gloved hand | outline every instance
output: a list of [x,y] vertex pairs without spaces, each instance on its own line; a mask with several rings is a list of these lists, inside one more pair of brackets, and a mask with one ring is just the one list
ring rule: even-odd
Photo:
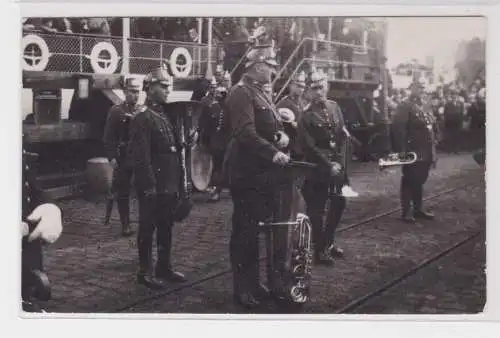
[[29,235],[28,240],[30,242],[37,239],[41,239],[49,243],[55,242],[60,236],[62,232],[62,221],[61,210],[54,204],[48,203],[37,206],[33,211],[27,218],[27,221],[37,223],[37,225],[33,232]]
[[273,158],[273,163],[280,164],[278,165],[283,165],[287,164],[290,160],[290,157],[284,153],[282,152],[277,152]]

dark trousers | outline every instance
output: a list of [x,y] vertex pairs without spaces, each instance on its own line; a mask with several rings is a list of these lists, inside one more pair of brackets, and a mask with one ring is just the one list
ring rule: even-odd
[[[335,232],[339,224],[346,206],[346,199],[334,192],[340,184],[335,181],[330,184],[331,188],[330,190],[326,180],[315,180],[309,179],[304,182],[303,194],[306,205],[307,214],[311,220],[313,233],[313,241],[315,245],[315,249],[316,255],[334,243]],[[325,215],[325,211],[327,211],[325,225],[323,219]],[[327,206],[327,202],[329,202],[328,210],[325,210]],[[342,177],[339,181],[343,181]]]
[[139,255],[139,273],[145,273],[150,272],[152,267],[152,256],[153,238],[154,230],[157,229],[157,251],[158,261],[156,267],[156,271],[168,271],[171,267],[172,228],[174,224],[173,217],[174,210],[176,203],[176,196],[168,194],[159,194],[155,196],[146,196],[142,192],[138,193],[139,211],[138,251]]
[[32,272],[35,270],[43,271],[43,252],[42,243],[39,239],[28,243],[27,239],[23,239],[22,244],[22,274],[21,279],[22,287],[21,289],[22,293],[22,297],[25,301],[32,297],[33,290],[36,286],[36,281]]
[[129,219],[130,211],[129,202],[131,186],[131,181],[133,173],[133,169],[131,167],[124,164],[125,160],[123,159],[119,161],[119,162],[113,173],[112,190],[113,196],[112,198],[116,199],[117,203],[120,220],[123,226],[129,225]]
[[410,212],[411,206],[413,203],[413,210],[418,211],[422,209],[423,191],[423,186],[428,178],[430,169],[432,164],[430,161],[420,161],[412,164],[404,165],[402,169],[401,190],[401,203],[404,216]]
[[233,202],[232,230],[230,242],[230,258],[233,271],[234,294],[247,291],[252,293],[259,284],[259,259],[258,222],[263,221],[268,221],[272,219],[275,201],[272,187],[268,186],[237,186],[232,183],[230,190]]
[[451,152],[457,152],[460,148],[462,140],[462,136],[461,127],[462,129],[461,121],[457,122],[453,121],[445,124],[444,147],[446,151]]
[[224,172],[223,168],[224,158],[225,153],[224,150],[214,150],[210,153],[212,154],[213,166],[213,170],[211,180],[211,185],[217,188],[218,191],[220,191],[225,182],[224,177]]

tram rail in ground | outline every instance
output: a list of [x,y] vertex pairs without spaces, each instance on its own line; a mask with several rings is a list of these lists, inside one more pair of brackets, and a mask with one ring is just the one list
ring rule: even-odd
[[[361,305],[365,302],[405,279],[456,248],[461,246],[462,241],[467,242],[478,236],[481,232],[477,232],[463,240],[423,261],[408,271],[396,278],[372,291],[365,295],[354,300],[347,305],[337,310],[334,310],[334,313],[349,313],[340,311],[350,311]],[[214,273],[208,274],[202,277],[167,290],[158,292],[135,300],[125,305],[105,311],[110,313],[119,312],[124,312],[138,305],[172,295],[184,290],[230,274],[233,271],[229,268]],[[338,229],[336,233],[341,233],[358,229],[362,226],[370,224],[384,217],[389,216],[401,210],[401,208],[393,208],[380,213],[349,224]],[[466,188],[477,185],[477,181],[468,182],[457,187],[442,190],[423,199],[428,202],[443,196],[445,196]],[[262,260],[267,259],[263,256]]]

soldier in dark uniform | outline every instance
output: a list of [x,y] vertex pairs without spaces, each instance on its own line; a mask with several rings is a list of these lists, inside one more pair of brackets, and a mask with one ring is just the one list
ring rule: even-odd
[[113,195],[111,198],[116,199],[121,223],[123,236],[131,236],[133,232],[130,226],[129,215],[129,198],[131,185],[132,169],[127,157],[127,147],[129,136],[129,127],[130,121],[138,111],[137,101],[142,87],[138,79],[134,78],[127,78],[124,87],[125,101],[112,107],[109,111],[105,127],[103,140],[108,159],[114,170],[113,174],[112,191]]
[[206,146],[212,156],[214,167],[211,182],[211,186],[208,190],[211,201],[219,201],[220,195],[224,183],[223,170],[223,166],[225,151],[229,141],[230,131],[230,127],[226,118],[226,112],[225,101],[229,87],[225,87],[223,81],[219,84],[215,83],[211,95],[207,96],[207,99],[202,101],[203,109],[199,124],[201,128],[200,139],[202,144]]
[[[309,91],[311,103],[302,116],[298,127],[300,143],[306,161],[318,164],[319,168],[306,178],[303,188],[303,194],[307,207],[307,214],[310,218],[313,229],[314,252],[316,263],[331,263],[334,256],[343,256],[343,251],[334,244],[335,231],[341,219],[346,203],[341,191],[345,178],[343,173],[345,160],[346,135],[343,131],[344,123],[342,112],[339,106],[336,102],[327,99],[328,83],[323,75],[314,71],[309,76]],[[327,201],[329,205],[325,226],[323,222]]]
[[253,307],[259,305],[260,299],[264,292],[259,283],[258,222],[269,220],[272,216],[276,202],[274,185],[277,179],[273,169],[288,162],[289,158],[282,150],[288,145],[289,139],[283,131],[283,127],[269,92],[270,83],[277,66],[274,53],[271,46],[258,46],[247,54],[246,72],[241,80],[230,91],[226,102],[229,113],[232,136],[228,151],[228,163],[230,190],[233,202],[232,231],[230,245],[230,254],[233,273],[234,301],[246,307]]
[[32,302],[32,298],[43,298],[39,300],[47,300],[51,297],[44,288],[44,281],[43,277],[44,272],[43,259],[43,243],[54,243],[62,233],[62,220],[61,211],[56,205],[51,203],[44,197],[42,192],[36,184],[33,168],[37,155],[26,151],[23,144],[22,163],[22,217],[21,221],[22,235],[22,290],[23,310],[29,312],[37,312],[41,310]]
[[[143,284],[151,288],[164,288],[167,281],[176,282],[185,282],[185,277],[180,273],[173,271],[171,264],[172,230],[174,223],[174,212],[177,202],[180,189],[181,171],[181,164],[178,152],[178,135],[172,113],[164,110],[166,101],[172,84],[172,77],[163,68],[158,68],[146,76],[144,83],[144,89],[148,95],[144,106],[131,120],[130,129],[129,153],[133,166],[139,205],[139,220],[138,243],[139,262],[138,283]],[[154,276],[152,270],[152,258],[153,234],[157,228],[157,242],[158,258]]]
[[[412,164],[404,165],[402,169],[401,192],[402,218],[405,222],[415,223],[415,218],[432,219],[433,215],[423,210],[422,202],[423,194],[423,186],[428,177],[431,166],[436,162],[436,143],[438,139],[437,134],[439,132],[435,118],[430,108],[422,102],[421,95],[423,88],[423,84],[416,81],[411,86],[411,94],[408,100],[404,101],[399,105],[392,122],[393,144],[394,151],[401,153],[408,152],[415,152],[417,155],[417,161]],[[411,206],[413,202],[413,213]]]
[[289,86],[289,94],[281,99],[276,106],[280,114],[288,109],[294,114],[294,118],[291,122],[287,122],[287,117],[283,116],[284,126],[285,133],[290,137],[290,143],[289,147],[292,158],[297,158],[301,155],[297,153],[298,149],[296,145],[297,135],[297,124],[301,117],[305,109],[306,105],[304,98],[304,92],[306,85],[306,77],[304,71],[296,75],[292,80]]

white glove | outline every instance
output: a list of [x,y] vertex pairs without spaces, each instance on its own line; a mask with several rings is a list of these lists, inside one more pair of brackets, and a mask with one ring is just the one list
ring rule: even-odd
[[290,157],[284,153],[282,152],[277,152],[273,158],[273,163],[283,165],[287,164],[290,160]]
[[33,232],[29,235],[28,240],[30,242],[36,239],[40,238],[49,243],[55,242],[60,236],[62,232],[62,218],[60,209],[54,204],[46,203],[48,204],[43,204],[35,208],[33,212],[26,219],[31,222],[39,222]]
[[28,235],[29,233],[29,225],[25,222],[21,222],[21,227],[22,237],[24,237]]
[[290,141],[290,140],[287,134],[283,132],[278,132],[278,136],[277,145],[279,149],[283,149],[287,147]]

